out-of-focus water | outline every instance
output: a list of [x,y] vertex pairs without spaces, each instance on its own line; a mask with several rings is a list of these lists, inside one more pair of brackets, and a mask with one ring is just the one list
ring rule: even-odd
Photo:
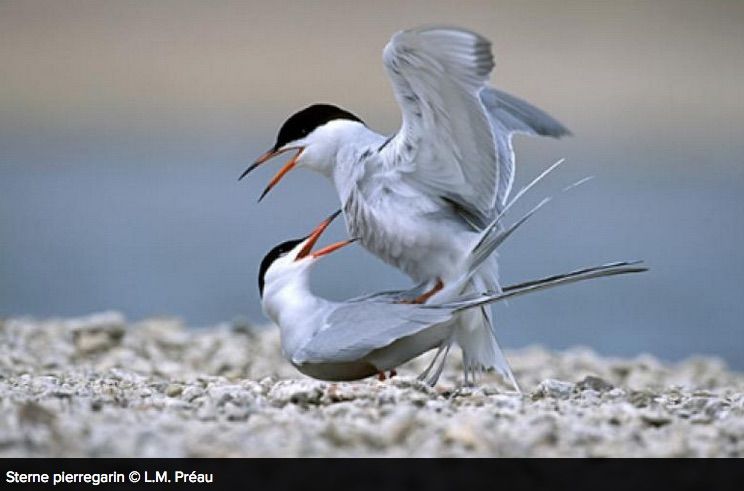
[[[0,315],[68,316],[115,308],[134,319],[161,314],[181,316],[192,325],[205,325],[242,316],[263,323],[256,283],[257,265],[267,250],[280,241],[303,235],[338,205],[329,182],[307,171],[294,171],[259,205],[254,200],[280,163],[269,164],[242,182],[235,180],[247,163],[267,145],[225,147],[220,141],[213,145],[196,145],[160,156],[148,154],[137,164],[88,156],[51,165],[4,165],[0,170]],[[574,156],[524,200],[522,211],[545,195],[558,193],[557,198],[514,235],[500,251],[504,284],[620,259],[645,259],[652,271],[642,275],[605,279],[535,294],[496,308],[502,342],[509,348],[537,342],[557,348],[583,344],[614,355],[650,352],[672,360],[694,353],[720,354],[736,367],[744,367],[743,319],[744,229],[741,222],[744,176],[733,155],[709,159],[706,172],[670,161],[670,155],[628,155],[628,159],[589,150]],[[326,258],[316,269],[313,280],[317,294],[337,299],[380,289],[407,286],[408,279],[355,246]],[[551,162],[558,144],[520,139],[519,185]],[[584,175],[595,175],[596,179],[563,195],[559,190]],[[339,221],[325,240],[341,238],[345,232]]]

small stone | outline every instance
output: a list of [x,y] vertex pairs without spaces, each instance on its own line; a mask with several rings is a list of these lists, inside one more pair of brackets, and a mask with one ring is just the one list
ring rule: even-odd
[[216,419],[217,415],[217,409],[214,404],[210,401],[209,401],[201,405],[197,411],[196,416],[199,420],[206,421],[212,420]]
[[170,384],[166,387],[165,391],[165,395],[169,397],[176,397],[182,394],[183,390],[183,386],[179,384]]
[[646,424],[653,427],[661,427],[671,423],[672,422],[671,418],[663,414],[657,413],[642,413],[641,416],[642,421]]
[[182,390],[181,398],[186,401],[191,402],[198,397],[202,396],[205,390],[200,387],[195,386],[191,385],[193,386],[189,386]]
[[230,402],[225,405],[224,410],[226,416],[228,420],[233,421],[242,421],[246,420],[249,416],[251,412],[250,406],[246,405],[241,405]]
[[19,421],[23,424],[36,425],[44,425],[48,426],[53,424],[56,419],[56,415],[48,409],[32,401],[28,401],[19,407],[18,412]]
[[574,388],[574,384],[568,382],[552,379],[547,379],[542,381],[531,395],[533,400],[536,400],[544,398],[567,399],[569,398]]
[[275,384],[268,394],[270,400],[276,404],[282,406],[288,403],[296,404],[305,406],[308,405],[318,405],[321,401],[325,390],[325,384],[314,380],[298,380],[294,381],[281,381]]
[[74,320],[68,323],[69,328],[72,332],[74,344],[79,354],[85,355],[97,352],[105,351],[119,345],[125,333],[125,321],[121,314],[110,312],[97,314]]
[[258,334],[259,328],[251,323],[248,319],[242,316],[234,318],[230,325],[230,328],[233,333],[246,335],[252,337],[256,336]]
[[479,444],[480,439],[477,435],[477,433],[470,424],[464,423],[456,423],[449,426],[446,430],[444,436],[445,441],[452,444],[458,444],[470,449],[476,448]]
[[598,377],[589,375],[585,377],[585,378],[576,384],[576,389],[580,391],[590,389],[601,393],[612,390],[614,387],[613,385]]
[[631,391],[628,397],[628,401],[634,406],[638,408],[644,408],[649,406],[654,403],[656,396],[652,393],[648,391]]

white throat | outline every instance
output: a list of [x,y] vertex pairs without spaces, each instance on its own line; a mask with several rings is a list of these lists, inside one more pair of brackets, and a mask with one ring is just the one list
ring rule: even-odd
[[311,264],[300,270],[281,272],[267,276],[262,303],[263,312],[280,328],[282,350],[286,358],[291,359],[292,354],[305,344],[317,331],[322,325],[322,319],[327,309],[328,300],[314,296],[309,287],[309,276]]
[[308,142],[302,158],[302,165],[318,172],[329,178],[333,178],[338,164],[344,162],[354,155],[354,150],[368,146],[371,141],[375,141],[381,137],[370,130],[362,123],[344,119],[331,121],[315,129],[308,138]]

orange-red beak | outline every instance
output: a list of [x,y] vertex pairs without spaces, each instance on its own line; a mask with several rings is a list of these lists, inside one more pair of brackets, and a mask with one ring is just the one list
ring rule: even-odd
[[308,237],[307,241],[294,260],[299,260],[309,256],[315,258],[319,258],[356,241],[356,238],[337,242],[321,249],[313,253],[311,253],[313,247],[323,233],[337,216],[341,213],[340,209],[327,218],[316,227]]
[[292,147],[276,151],[272,149],[262,155],[249,167],[243,172],[239,178],[240,181],[243,178],[253,170],[260,165],[274,157],[290,150],[298,150],[294,157],[282,167],[279,171],[271,180],[268,185],[262,193],[258,200],[260,202],[265,196],[296,164],[296,163],[304,149],[304,147]]

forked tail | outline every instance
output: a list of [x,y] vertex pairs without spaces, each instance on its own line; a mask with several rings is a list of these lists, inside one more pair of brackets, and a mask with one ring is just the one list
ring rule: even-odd
[[497,293],[489,292],[479,295],[473,295],[442,304],[425,305],[426,308],[447,308],[459,311],[474,308],[501,301],[514,297],[550,288],[586,280],[625,274],[645,272],[649,269],[642,265],[642,261],[621,261],[583,269],[508,286]]

